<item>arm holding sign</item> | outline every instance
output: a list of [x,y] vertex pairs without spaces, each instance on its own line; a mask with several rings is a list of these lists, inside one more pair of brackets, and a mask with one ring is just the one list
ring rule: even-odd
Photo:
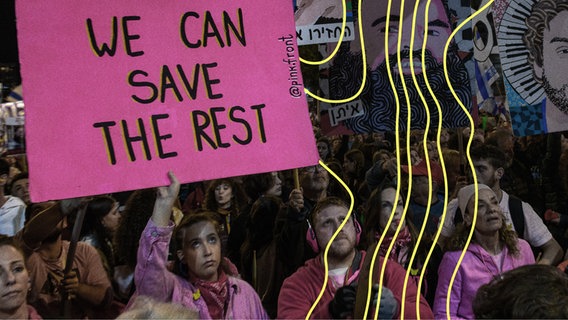
[[[262,306],[261,300],[252,287],[244,281],[234,277],[237,273],[221,255],[221,244],[218,224],[211,212],[203,212],[186,216],[178,227],[175,237],[176,253],[176,274],[169,272],[166,266],[170,242],[175,224],[170,220],[171,212],[178,195],[180,184],[172,172],[168,174],[171,185],[159,188],[152,216],[141,237],[135,274],[135,283],[139,295],[145,295],[162,302],[175,302],[198,311],[200,319],[234,318],[239,319],[267,319],[268,317]],[[224,306],[221,310],[216,303],[205,300],[209,293],[209,282],[228,288]]]
[[276,219],[275,231],[278,251],[280,254],[285,265],[285,274],[290,275],[296,271],[299,267],[303,265],[305,261],[315,255],[306,243],[306,233],[308,229],[307,217],[312,207],[311,202],[306,202],[301,189],[293,189],[289,196],[289,201],[284,209],[279,212]]
[[174,228],[174,224],[170,219],[173,205],[179,191],[179,183],[176,177],[171,172],[168,174],[171,184],[167,187],[160,187],[157,191],[157,195],[152,216],[141,236],[135,272],[135,282],[138,294],[149,296],[162,302],[171,301],[174,288],[176,284],[176,276],[167,270],[167,261],[169,244]]

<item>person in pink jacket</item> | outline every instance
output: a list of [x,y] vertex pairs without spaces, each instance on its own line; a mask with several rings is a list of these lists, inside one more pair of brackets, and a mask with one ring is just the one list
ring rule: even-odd
[[[495,194],[487,185],[478,184],[479,200],[477,205],[478,209],[472,240],[462,260],[450,292],[449,284],[473,224],[475,202],[474,198],[475,188],[473,184],[462,188],[458,193],[458,201],[460,209],[463,214],[463,222],[455,231],[449,242],[449,251],[445,253],[439,267],[439,275],[437,289],[433,308],[436,319],[475,319],[472,304],[479,287],[489,282],[503,273],[521,266],[535,263],[535,259],[529,244],[522,239],[518,239],[515,232],[508,229],[504,221],[504,217]],[[450,297],[449,314],[446,309],[446,300]]]
[[219,234],[219,226],[210,212],[204,212],[185,216],[175,230],[175,237],[178,275],[167,270],[168,246],[174,230],[174,224],[170,219],[173,205],[177,197],[180,185],[176,177],[170,171],[169,176],[171,184],[167,187],[159,188],[152,216],[141,237],[135,274],[135,283],[138,295],[148,296],[161,302],[175,302],[198,312],[200,319],[269,319],[257,294],[249,284],[235,277],[237,272],[233,265],[221,256],[221,244]]
[[[320,200],[314,209],[311,218],[311,230],[308,230],[308,241],[315,251],[322,253],[310,260],[284,281],[279,295],[277,319],[304,319],[317,298],[324,284],[325,274],[323,253],[332,236],[346,217],[348,213],[348,205],[338,198],[330,197]],[[311,315],[313,319],[353,318],[356,294],[356,286],[365,258],[365,251],[360,251],[355,248],[361,232],[359,224],[350,218],[334,240],[329,249],[328,258],[329,275],[326,288],[318,304]],[[433,318],[432,311],[423,297],[419,294],[413,281],[409,281],[406,290],[406,295],[403,299],[403,289],[406,271],[394,261],[387,261],[382,285],[383,287],[380,299],[379,318],[383,319],[400,318],[401,301],[405,300],[405,318],[416,319],[416,298],[420,295],[420,315],[424,320]],[[384,259],[380,256],[375,263],[382,266]]]

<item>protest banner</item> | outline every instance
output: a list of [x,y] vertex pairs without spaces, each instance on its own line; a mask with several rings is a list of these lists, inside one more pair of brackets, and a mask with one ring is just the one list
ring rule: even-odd
[[16,3],[19,48],[26,107],[26,123],[31,195],[33,202],[167,185],[167,170],[173,170],[182,183],[286,169],[316,164],[318,157],[304,93],[295,34],[293,7],[289,0],[276,0],[261,3],[250,1],[214,1],[197,2],[144,0],[80,2],[68,0],[47,1],[31,0]]

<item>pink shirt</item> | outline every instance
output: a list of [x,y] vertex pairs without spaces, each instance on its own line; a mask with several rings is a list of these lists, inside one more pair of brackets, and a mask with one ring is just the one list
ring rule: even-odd
[[[495,277],[501,273],[492,256],[478,244],[472,243],[468,248],[464,256],[454,281],[450,296],[450,319],[474,319],[472,304],[478,289],[484,284],[488,283]],[[439,273],[438,284],[433,308],[435,319],[447,319],[446,308],[446,301],[448,294],[449,283],[462,251],[453,251],[445,253],[439,267]],[[535,263],[535,259],[529,244],[524,240],[518,239],[519,256],[515,257],[509,254],[508,250],[505,246],[502,251],[505,256],[503,260],[502,272],[508,271],[524,265]]]

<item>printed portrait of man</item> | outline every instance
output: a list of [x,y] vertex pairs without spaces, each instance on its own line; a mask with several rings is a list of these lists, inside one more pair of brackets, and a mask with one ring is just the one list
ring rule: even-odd
[[542,103],[542,112],[546,127],[545,133],[568,130],[568,9],[568,0],[541,0],[534,5],[530,15],[526,20],[527,29],[523,37],[523,41],[528,50],[528,62],[532,66],[534,79],[542,85],[546,96]]
[[343,9],[342,0],[296,0],[295,22],[297,26],[302,26],[306,25],[330,23],[340,23],[342,19]]
[[[400,14],[400,1],[392,1],[387,35],[387,17],[388,1],[368,0],[362,2],[361,19],[367,59],[367,84],[360,98],[363,103],[365,115],[345,120],[346,127],[357,133],[395,130],[396,102],[389,80],[385,55],[388,49],[390,67],[400,104],[399,128],[404,131],[407,126],[407,108],[402,82],[406,84],[411,106],[411,129],[423,129],[427,121],[427,113],[418,92],[423,94],[430,112],[431,125],[437,126],[439,116],[434,98],[428,91],[422,72],[426,72],[428,81],[442,110],[442,127],[458,127],[470,125],[467,116],[453,96],[444,76],[443,62],[444,58],[444,47],[452,32],[452,26],[446,3],[442,0],[431,0],[428,16],[425,20],[427,2],[422,0],[418,8],[414,38],[414,43],[411,47],[412,23],[413,13],[416,2],[411,0],[404,1],[404,6],[402,31],[399,24]],[[347,98],[358,90],[362,77],[362,52],[358,37],[350,45],[350,49],[342,51],[332,67],[330,85],[330,92],[335,93],[337,98]],[[471,105],[471,90],[467,69],[457,53],[457,46],[452,43],[447,54],[449,79],[457,95],[465,107],[470,111]],[[402,68],[402,76],[399,72],[397,60],[397,44],[399,31],[403,33],[400,52]],[[422,65],[422,48],[426,20],[428,24],[428,31],[425,55],[425,66]],[[418,83],[418,88],[414,85],[410,63],[410,48],[413,49],[414,72]],[[383,47],[388,36],[388,48]]]

